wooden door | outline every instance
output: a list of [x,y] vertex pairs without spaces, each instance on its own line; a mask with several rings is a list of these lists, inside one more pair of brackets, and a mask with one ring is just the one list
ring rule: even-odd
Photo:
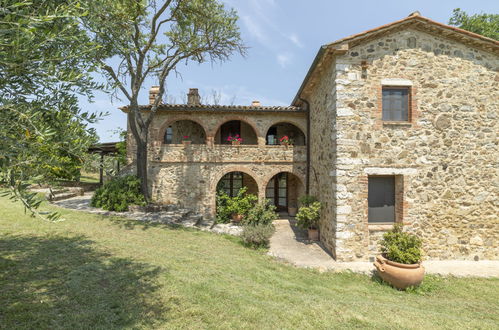
[[276,211],[287,211],[288,205],[288,177],[286,173],[279,173],[271,179],[267,186],[266,191],[266,197],[269,202],[276,207]]

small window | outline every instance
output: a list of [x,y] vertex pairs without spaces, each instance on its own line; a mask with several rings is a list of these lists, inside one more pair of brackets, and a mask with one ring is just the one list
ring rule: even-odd
[[172,126],[168,126],[166,130],[164,141],[165,144],[172,144],[173,138],[173,131]]
[[410,104],[409,99],[409,91],[410,87],[382,87],[382,121],[409,121]]
[[217,191],[223,190],[226,194],[232,197],[236,196],[239,192],[239,191],[243,186],[243,173],[241,172],[233,172],[226,174],[221,180],[217,188]]
[[274,127],[269,128],[267,135],[267,144],[270,145],[276,145],[278,144],[277,133],[277,127],[273,126]]
[[368,178],[368,223],[378,223],[395,222],[395,176],[386,176],[380,177],[374,176]]

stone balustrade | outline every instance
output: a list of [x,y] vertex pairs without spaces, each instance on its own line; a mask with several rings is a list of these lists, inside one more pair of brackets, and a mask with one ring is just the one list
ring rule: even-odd
[[306,162],[306,146],[292,146],[270,145],[260,146],[262,145],[241,145],[237,146],[231,145],[202,145],[198,144],[184,145],[166,145],[154,145],[150,151],[150,161],[164,163],[249,163],[263,163],[267,162],[274,163],[283,163]]

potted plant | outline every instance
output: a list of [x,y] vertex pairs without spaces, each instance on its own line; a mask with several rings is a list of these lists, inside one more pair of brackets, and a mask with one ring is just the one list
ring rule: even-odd
[[237,134],[234,136],[229,135],[227,139],[227,141],[231,142],[233,146],[234,145],[240,145],[243,140],[240,136],[241,135]]
[[184,137],[183,135],[182,142],[184,146],[187,146],[191,144],[191,142],[190,137],[186,135]]
[[290,201],[290,203],[288,207],[288,215],[292,217],[295,217],[297,213],[298,207],[297,209],[296,201]]
[[230,215],[232,222],[237,223],[241,222],[248,213],[250,209],[254,206],[258,199],[258,197],[252,194],[246,194],[247,188],[243,186],[239,191],[236,196],[227,198],[225,204],[227,208],[227,214],[231,214]]
[[292,141],[288,136],[284,136],[279,139],[280,143],[280,144],[285,146],[292,145]]
[[[321,202],[314,200],[313,202],[311,198],[307,204],[302,203],[302,205],[296,215],[297,223],[298,226],[308,231],[308,236],[309,240],[318,241],[319,237],[318,223],[320,218]],[[311,196],[306,196],[308,198]]]
[[384,234],[381,243],[380,241],[382,255],[376,257],[374,264],[380,277],[385,281],[389,283],[396,288],[403,290],[409,287],[417,286],[423,281],[425,269],[421,264],[421,240],[416,236],[407,232],[403,232],[401,224],[395,224],[394,228],[390,231]]

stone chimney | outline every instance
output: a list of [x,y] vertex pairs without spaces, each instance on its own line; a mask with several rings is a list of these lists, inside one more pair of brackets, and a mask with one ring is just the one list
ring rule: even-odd
[[159,92],[160,87],[158,86],[151,86],[150,90],[149,91],[149,103],[150,105],[154,104],[155,99]]
[[255,100],[253,101],[252,102],[252,106],[256,107],[257,106],[261,106],[261,105],[260,101],[256,100]]
[[189,92],[187,95],[188,99],[187,104],[190,105],[200,105],[201,103],[201,101],[199,93],[197,88],[191,88],[190,87]]

